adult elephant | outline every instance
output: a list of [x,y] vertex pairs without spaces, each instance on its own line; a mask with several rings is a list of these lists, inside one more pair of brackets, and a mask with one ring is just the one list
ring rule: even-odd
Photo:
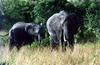
[[[13,25],[9,32],[9,37],[10,41],[9,45],[9,49],[12,50],[13,47],[16,46],[18,50],[24,45],[30,44],[35,40],[40,40],[38,41],[42,40],[39,38],[41,37],[40,34],[41,25],[39,25],[32,23],[31,23],[17,22],[17,23]],[[37,37],[37,38],[36,39],[36,37]]]
[[50,36],[50,43],[52,48],[54,49],[58,47],[58,45],[61,45],[62,46],[62,50],[66,50],[66,46],[69,45],[69,46],[73,51],[74,45],[74,35],[77,33],[78,29],[82,23],[81,19],[77,14],[73,13],[67,14],[69,13],[67,13],[63,10],[64,11],[60,11],[60,12],[53,15],[47,20],[47,26],[48,32]]
[[[59,12],[59,13],[56,13],[50,17],[50,18],[47,20],[46,26],[47,26],[48,32],[50,36],[50,44],[51,44],[51,46],[53,49],[56,49],[58,47],[59,44],[61,45],[62,44],[62,40],[61,37],[62,37],[62,28],[63,28],[63,23],[64,23],[64,21],[65,21],[66,17],[69,15],[64,10]],[[60,43],[61,43],[61,44]]]

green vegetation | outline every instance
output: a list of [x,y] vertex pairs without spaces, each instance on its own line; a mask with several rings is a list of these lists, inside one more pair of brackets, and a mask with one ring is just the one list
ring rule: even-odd
[[18,1],[12,0],[4,0],[0,1],[2,2],[2,7],[3,5],[2,9],[3,9],[6,16],[10,16],[9,17],[7,21],[9,21],[4,24],[10,24],[5,26],[6,28],[10,28],[12,24],[16,23],[15,22],[23,20],[27,22],[32,22],[39,23],[41,22],[46,23],[47,19],[53,14],[60,11],[61,10],[65,10],[71,12],[72,12],[76,11],[80,9],[83,9],[87,12],[84,15],[84,25],[79,29],[81,29],[77,35],[76,34],[76,39],[79,41],[83,41],[81,40],[88,41],[96,41],[100,39],[100,23],[99,21],[100,17],[99,13],[100,14],[98,7],[97,1],[94,0],[92,1],[83,2],[77,1],[78,2],[74,1],[76,2],[71,1],[73,2],[69,2],[66,0],[56,0],[58,1],[54,0],[16,0]]
[[[1,6],[5,14],[6,17],[7,15],[7,19],[4,26],[5,26],[5,28],[9,30],[14,23],[18,21],[33,22],[38,23],[42,23],[40,22],[46,23],[47,19],[53,14],[60,11],[61,10],[65,10],[69,12],[74,12],[81,9],[81,10],[85,10],[87,12],[85,13],[84,14],[84,23],[81,27],[80,29],[81,29],[77,35],[76,36],[76,40],[79,41],[91,41],[91,42],[100,40],[100,21],[99,23],[100,17],[100,8],[98,8],[98,2],[95,0],[91,1],[87,0],[88,1],[82,0],[84,1],[75,0],[75,1],[73,0],[69,1],[71,0],[66,1],[68,0],[1,0],[2,5],[0,5],[0,8]],[[48,41],[48,39],[45,40]],[[43,42],[45,42],[44,40]],[[47,32],[46,33],[47,35]]]
[[6,34],[6,32],[4,31],[0,31],[0,47],[2,45],[6,45],[8,42],[8,36],[2,36]]

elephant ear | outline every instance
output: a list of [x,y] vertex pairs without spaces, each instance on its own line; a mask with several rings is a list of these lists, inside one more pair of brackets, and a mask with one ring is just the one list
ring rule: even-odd
[[30,24],[28,24],[25,26],[25,30],[28,34],[33,35],[34,33],[34,25]]

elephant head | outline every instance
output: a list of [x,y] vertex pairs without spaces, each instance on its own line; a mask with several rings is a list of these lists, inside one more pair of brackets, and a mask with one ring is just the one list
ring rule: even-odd
[[43,25],[44,27],[43,23],[38,24],[34,24],[30,23],[32,24],[28,23],[25,27],[25,31],[30,35],[33,35],[35,40],[40,41],[43,37],[44,39],[45,32],[44,34],[44,29]]
[[35,29],[34,28],[35,24],[31,23],[27,23],[26,27],[25,25],[25,30],[28,34],[33,35],[35,34]]

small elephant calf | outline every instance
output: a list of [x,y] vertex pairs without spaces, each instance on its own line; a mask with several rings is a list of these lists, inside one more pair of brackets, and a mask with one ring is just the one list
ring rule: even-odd
[[42,30],[42,25],[38,24],[31,23],[17,22],[17,23],[13,25],[9,32],[9,40],[10,38],[9,45],[9,50],[13,50],[12,49],[15,45],[17,48],[17,50],[21,50],[19,49],[24,45],[31,44],[34,40],[38,40],[41,41],[42,37],[43,39],[41,28]]

